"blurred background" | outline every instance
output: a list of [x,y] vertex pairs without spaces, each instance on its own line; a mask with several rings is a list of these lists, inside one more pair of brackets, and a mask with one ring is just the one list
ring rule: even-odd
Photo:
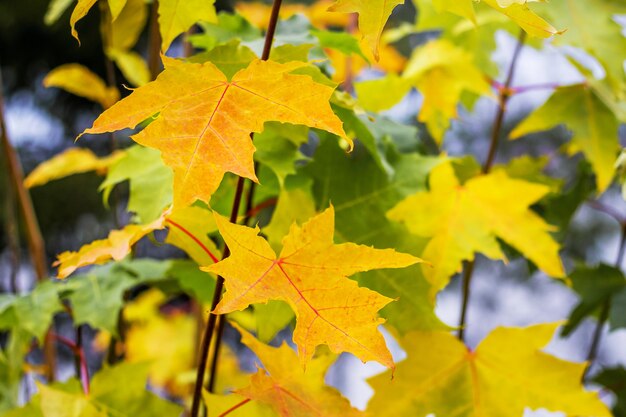
[[[79,62],[105,79],[106,69],[99,32],[98,13],[90,13],[81,24],[82,47],[70,36],[67,13],[50,26],[43,24],[48,0],[0,0],[0,71],[2,76],[6,123],[10,139],[18,153],[26,174],[43,161],[73,145],[75,137],[92,123],[101,110],[96,104],[57,89],[45,89],[41,81],[51,69],[68,62]],[[513,261],[507,266],[478,256],[473,284],[473,298],[469,311],[468,343],[474,346],[495,327],[501,325],[518,326],[566,319],[579,298],[571,289],[535,270],[529,270],[526,261]],[[113,215],[103,204],[102,197],[97,191],[101,178],[92,172],[68,177],[30,190],[46,246],[47,259],[49,266],[59,253],[103,237],[114,227]],[[564,243],[563,256],[566,266],[571,267],[576,258],[591,264],[616,262],[621,228],[612,218],[584,204],[575,214]],[[0,170],[0,184],[3,198],[0,207],[0,291],[12,291],[10,277],[17,273],[17,292],[28,292],[35,284],[35,275],[30,263],[23,233],[14,233],[17,215],[6,197],[7,184],[6,169]],[[486,153],[496,108],[494,99],[480,99],[472,111],[462,113],[446,137],[443,149],[451,155],[474,154],[480,162]],[[582,158],[566,158],[557,150],[569,139],[565,128],[556,128],[540,141],[530,137],[513,142],[502,141],[497,160],[503,162],[522,154],[551,156],[546,173],[574,184]],[[548,45],[541,52],[529,46],[524,48],[513,86],[552,83],[563,85],[583,80],[561,53]],[[328,382],[342,390],[358,408],[364,408],[371,391],[363,379],[382,371],[381,367],[364,364],[345,354],[329,373]],[[574,361],[585,360],[595,323],[588,320],[568,338],[555,340],[547,350],[557,356]],[[605,331],[596,366],[626,365],[626,330],[619,330],[609,333]],[[507,133],[529,112],[545,101],[551,91],[545,90],[516,95],[510,102],[504,129]],[[460,285],[458,277],[439,295],[437,309],[438,316],[452,327],[457,323],[460,305]],[[421,103],[420,95],[414,92],[387,114],[402,122],[417,125],[415,114]],[[499,32],[496,38],[498,46],[492,58],[502,70],[509,64],[516,40],[507,32]],[[626,207],[619,186],[615,185],[601,197],[601,201],[626,216]],[[90,148],[100,156],[110,152],[108,137],[81,139],[79,146]],[[392,21],[411,21],[416,12],[409,4],[395,10]],[[398,47],[405,54],[432,34],[422,34],[403,41]],[[153,255],[150,243],[137,248],[137,257]],[[61,372],[68,376],[72,374],[71,354],[67,352],[66,363]],[[147,34],[143,33],[136,50],[145,51],[147,47]],[[626,145],[626,129],[622,126],[620,133],[622,146]],[[377,76],[371,69],[361,75],[361,79]],[[128,138],[119,137],[121,147],[129,144]],[[399,360],[403,355],[396,344],[395,353]],[[57,325],[62,329],[66,324],[61,318]],[[19,251],[10,250],[10,245],[18,245]],[[123,76],[117,72],[118,81],[123,82]],[[88,340],[95,335],[88,331]]]

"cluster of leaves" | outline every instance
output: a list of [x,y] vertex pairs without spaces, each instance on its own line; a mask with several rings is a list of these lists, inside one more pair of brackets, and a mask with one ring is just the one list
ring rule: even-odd
[[[0,409],[8,416],[176,416],[191,403],[198,354],[218,358],[217,384],[203,394],[209,416],[362,416],[521,416],[527,407],[593,417],[613,415],[595,393],[584,389],[585,364],[570,363],[541,352],[561,323],[495,329],[474,351],[452,335],[434,312],[437,295],[464,266],[468,286],[476,253],[497,261],[520,257],[580,293],[580,301],[563,330],[564,336],[601,309],[600,323],[623,328],[626,280],[618,265],[564,267],[560,252],[573,214],[588,198],[601,195],[615,181],[619,125],[626,120],[624,57],[626,41],[614,16],[626,12],[626,5],[617,0],[531,2],[523,0],[416,0],[417,19],[384,31],[387,20],[400,1],[356,0],[282,6],[269,59],[262,53],[271,8],[253,3],[236,4],[235,13],[217,12],[211,1],[78,0],[70,15],[71,34],[79,40],[80,21],[99,2],[104,53],[134,89],[122,100],[118,88],[77,63],[53,69],[43,82],[96,102],[105,110],[79,137],[132,129],[133,145],[100,158],[84,148],[71,148],[37,167],[25,181],[30,188],[67,176],[94,170],[104,177],[100,187],[106,205],[121,183],[130,183],[125,209],[132,214],[130,223],[81,248],[58,255],[55,280],[40,284],[28,295],[3,295],[0,299],[0,327],[11,333],[0,359],[2,398]],[[489,158],[483,166],[472,156],[451,157],[439,151],[462,106],[470,110],[480,97],[498,98],[502,117],[509,98],[533,88],[495,81],[503,77],[491,59],[497,30],[517,34],[532,47],[554,46],[571,61],[583,81],[573,85],[552,85],[553,95],[508,134],[510,140],[565,124],[572,138],[561,150],[569,158],[580,152],[585,158],[570,189],[544,172],[549,159],[523,156],[496,167]],[[110,363],[92,377],[79,370],[80,381],[37,385],[38,391],[24,407],[17,408],[18,392],[32,338],[43,344],[55,314],[69,314],[76,326],[87,325],[99,331],[95,346],[109,352]],[[323,379],[329,367],[343,351],[387,366],[390,372],[369,380],[375,392],[365,412],[356,409]],[[259,361],[257,373],[245,375],[230,349],[218,356],[220,336],[211,353],[196,349],[207,311],[228,318]],[[134,258],[133,246],[144,237],[165,237],[165,243],[181,249],[189,260]],[[424,99],[415,114],[425,131],[395,121],[380,113],[401,101],[415,88]],[[151,9],[156,17],[150,31],[164,68],[157,74],[136,49]],[[619,396],[613,416],[624,416],[625,370],[605,369],[594,379]],[[408,357],[396,365],[380,331],[382,324],[399,342]],[[405,58],[392,44],[421,32],[431,35]],[[46,22],[55,22],[73,2],[52,0]],[[185,43],[195,54],[174,59],[171,47],[185,31]],[[281,330],[291,327],[294,347],[269,345]],[[581,49],[604,70],[600,79],[579,60]],[[146,382],[180,404],[167,401],[146,390]],[[358,78],[370,68],[384,73],[377,79]],[[65,340],[80,360],[85,358],[82,347]],[[496,123],[491,146],[495,150],[502,133]]]

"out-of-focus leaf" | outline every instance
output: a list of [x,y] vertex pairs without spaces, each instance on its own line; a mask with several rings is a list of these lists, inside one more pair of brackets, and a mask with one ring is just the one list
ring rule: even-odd
[[71,93],[88,99],[98,103],[105,109],[108,108],[120,99],[119,91],[114,87],[110,87],[98,76],[85,67],[79,64],[64,64],[50,71],[44,79],[42,84],[46,87],[55,87],[63,89]]
[[46,184],[51,181],[63,178],[72,175],[91,171],[95,171],[100,174],[104,173],[113,165],[125,157],[125,151],[117,151],[110,155],[102,158],[98,157],[91,151],[85,148],[70,148],[65,151],[38,165],[24,180],[24,185],[29,188]]

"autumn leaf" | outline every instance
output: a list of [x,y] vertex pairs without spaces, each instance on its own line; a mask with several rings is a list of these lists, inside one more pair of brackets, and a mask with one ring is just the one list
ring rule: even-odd
[[[509,18],[515,22],[525,31],[532,36],[540,38],[547,38],[556,34],[562,33],[531,10],[528,6],[525,1],[513,0],[482,0],[481,2]],[[473,0],[432,0],[435,7],[438,11],[447,11],[469,19],[476,24],[476,18]]]
[[462,185],[457,178],[450,163],[443,163],[432,170],[429,179],[430,191],[417,193],[405,199],[388,212],[388,218],[404,223],[415,235],[431,238],[421,256],[433,263],[432,267],[422,267],[425,277],[433,284],[432,297],[448,284],[450,277],[461,269],[463,260],[473,260],[475,252],[479,252],[492,259],[506,259],[496,238],[500,238],[515,248],[550,276],[563,278],[564,272],[558,252],[559,246],[548,233],[554,229],[528,208],[551,190],[547,186],[511,178],[502,170],[495,170],[491,173],[472,178]]
[[419,262],[418,258],[389,249],[381,250],[349,243],[333,245],[334,223],[334,209],[331,207],[302,226],[293,225],[289,233],[283,240],[283,248],[278,258],[265,239],[258,236],[259,230],[232,224],[226,219],[216,214],[217,225],[231,252],[227,259],[202,269],[224,276],[226,292],[215,310],[215,314],[224,314],[237,310],[242,310],[254,303],[264,303],[270,300],[282,300],[287,302],[296,313],[297,321],[294,336],[302,364],[307,363],[314,355],[316,346],[326,344],[335,352],[349,351],[364,361],[375,360],[389,367],[393,366],[392,358],[377,327],[384,320],[377,318],[377,312],[392,300],[368,289],[359,287],[356,282],[345,278],[357,272],[381,268],[400,268]]
[[[161,150],[164,162],[174,170],[174,206],[186,206],[198,199],[208,202],[226,171],[257,181],[253,161],[254,146],[249,135],[263,130],[263,123],[272,120],[321,128],[345,137],[340,121],[334,114],[327,103],[334,89],[313,81],[309,76],[288,74],[306,63],[294,62],[284,64],[268,61],[255,60],[247,68],[236,73],[230,82],[212,63],[196,64],[167,59],[164,70],[155,81],[139,88],[105,112],[84,133],[101,133],[134,127],[152,115],[156,119],[141,132],[132,137],[138,143]],[[293,95],[293,91],[301,91],[302,95]]]
[[600,194],[611,184],[615,171],[614,164],[617,158],[619,147],[619,121],[615,115],[594,89],[585,83],[558,88],[548,100],[540,107],[536,109],[509,134],[512,140],[531,133],[547,130],[564,123],[572,133],[572,141],[590,162],[596,174],[596,184]]
[[364,39],[370,48],[376,60],[379,60],[379,45],[382,33],[388,19],[395,7],[404,3],[404,0],[371,0],[367,1],[361,0],[336,0],[338,1],[329,8],[330,11],[348,13],[359,13],[358,23],[359,25],[359,30],[362,34]]
[[96,4],[97,0],[78,0],[76,5],[74,8],[70,17],[70,21],[71,33],[74,38],[80,43],[77,30],[75,28],[76,23],[84,17],[85,17],[92,7]]
[[194,24],[200,20],[208,22],[217,22],[217,18],[214,5],[214,1],[204,0],[187,0],[183,1],[177,0],[159,0],[159,5],[158,9],[159,17],[159,25],[162,41],[161,48],[163,52],[167,51],[171,43],[177,36],[186,31]]
[[623,35],[623,29],[616,16],[626,13],[626,3],[612,0],[588,0],[583,2],[572,0],[550,0],[549,6],[547,10],[555,24],[570,29],[554,40],[556,45],[579,48],[583,49],[599,61],[606,71],[607,77],[617,93],[623,94],[626,87],[626,73],[624,67],[624,52],[626,48],[626,39]]
[[65,64],[54,69],[47,74],[43,81],[43,85],[48,88],[55,87],[63,89],[73,94],[83,97],[100,104],[104,109],[108,108],[120,99],[119,91],[113,87],[108,87],[102,79],[87,68],[79,64]]
[[99,158],[91,151],[85,148],[70,148],[65,151],[38,165],[24,180],[24,185],[29,188],[43,185],[51,181],[67,177],[71,175],[93,171],[95,171],[99,174],[107,171],[110,166],[114,164],[125,156],[125,151],[117,151],[105,157]]
[[[261,362],[264,369],[259,369],[257,373],[251,376],[249,386],[234,391],[235,395],[267,406],[274,410],[277,415],[284,417],[306,417],[310,416],[341,417],[355,417],[364,416],[364,413],[351,407],[350,403],[335,389],[325,385],[324,380],[325,375],[335,358],[333,355],[324,355],[314,358],[306,369],[292,365],[298,361],[296,353],[285,342],[279,347],[273,347],[260,342],[253,336],[238,325],[234,324],[242,336],[241,341],[255,353]],[[217,416],[209,407],[210,416]]]
[[[491,89],[483,75],[472,61],[472,56],[465,51],[455,46],[447,40],[434,40],[415,50],[408,63],[402,76],[398,77],[392,74],[385,78],[357,83],[356,88],[360,103],[367,109],[377,111],[388,108],[400,101],[408,92],[411,87],[416,87],[425,97],[418,116],[418,120],[425,123],[436,142],[440,144],[443,140],[444,135],[450,124],[450,120],[458,116],[457,108],[464,92],[469,92],[481,95],[489,94]],[[381,90],[387,91],[383,98],[380,94]]]
[[74,272],[78,268],[90,265],[99,265],[109,261],[112,259],[118,261],[123,259],[130,253],[132,245],[145,236],[153,231],[164,227],[164,217],[161,217],[151,223],[141,225],[133,224],[128,225],[119,230],[114,230],[110,232],[107,238],[95,241],[81,247],[79,251],[74,252],[68,251],[59,254],[53,266],[58,267],[57,274],[58,278],[65,278]]
[[568,415],[591,417],[611,417],[610,412],[595,393],[585,391],[581,381],[586,363],[572,363],[554,357],[540,350],[550,341],[559,323],[534,325],[526,328],[498,328],[486,337],[473,352],[451,334],[442,332],[415,332],[408,335],[401,341],[409,357],[397,366],[394,379],[387,373],[371,378],[370,382],[376,393],[367,407],[371,415],[391,415],[399,417],[423,417],[428,415],[466,417],[523,416],[525,408],[564,412]]
[[59,254],[53,266],[58,266],[57,276],[64,279],[79,268],[90,265],[99,265],[112,260],[119,261],[125,258],[130,252],[133,245],[142,238],[152,232],[166,227],[170,229],[166,242],[178,247],[205,265],[212,262],[217,262],[215,246],[206,234],[215,230],[215,225],[210,217],[210,211],[198,207],[185,207],[178,210],[165,210],[160,217],[151,222],[143,224],[129,224],[119,230],[114,230],[110,232],[107,238],[94,241],[81,247],[78,251],[74,252],[69,251]]

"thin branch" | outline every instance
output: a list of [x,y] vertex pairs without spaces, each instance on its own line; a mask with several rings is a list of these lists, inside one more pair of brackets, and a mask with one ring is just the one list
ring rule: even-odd
[[151,11],[149,24],[148,57],[148,65],[152,80],[156,79],[157,76],[160,71],[160,62],[161,42],[162,42],[159,28],[158,17],[158,0],[153,0]]
[[[3,84],[0,72],[0,140],[7,167],[9,182],[17,198],[18,207],[26,227],[26,234],[30,257],[33,264],[38,282],[42,282],[46,280],[48,276],[47,263],[45,251],[45,246],[31,199],[29,194],[23,183],[24,179],[23,171],[18,157],[10,141],[4,116]],[[56,355],[53,344],[49,342],[50,339],[47,334],[44,346],[44,354],[47,372],[46,376],[49,381],[54,381],[56,364]]]
[[[216,326],[217,316],[214,311],[221,298],[224,284],[224,278],[218,275],[211,306],[211,310],[201,343],[198,361],[198,366],[191,410],[191,417],[198,417],[200,406],[202,390],[208,359],[208,354],[212,339]],[[236,223],[242,198],[244,181],[243,177],[239,177],[230,217],[230,223]],[[225,245],[222,259],[229,257],[230,251],[227,245]]]
[[9,279],[10,291],[16,295],[19,291],[17,279],[20,263],[21,256],[19,231],[17,226],[18,222],[16,211],[16,200],[12,185],[6,180],[7,191],[6,189],[5,208],[5,229],[8,243],[10,259],[10,266]]
[[[487,158],[482,168],[482,172],[485,174],[489,173],[493,165],[502,131],[504,118],[507,108],[507,103],[511,96],[511,85],[514,78],[517,65],[526,37],[526,32],[521,30],[507,73],[505,83],[499,89],[499,104],[493,125],[489,149]],[[473,260],[467,262],[464,268],[462,304],[459,322],[459,327],[458,336],[459,340],[464,341],[465,335],[465,328],[467,320],[467,312],[470,298],[471,282],[473,274],[475,261]]]
[[[216,383],[217,375],[218,371],[219,357],[225,322],[225,317],[219,317],[216,329],[216,338],[211,361],[211,370],[207,388],[211,393]],[[270,56],[273,40],[279,16],[282,0],[274,0],[265,38],[264,46],[261,58],[263,60],[268,60]],[[238,192],[235,197],[236,202],[233,206],[233,210],[231,213],[231,223],[236,223],[239,206],[238,198],[240,198],[243,191],[243,180],[241,177],[237,189]],[[251,182],[246,199],[246,214],[250,213],[253,202],[254,194],[256,183]],[[222,287],[219,290],[219,297],[213,308],[214,309],[221,297]],[[247,214],[243,224],[248,224],[249,218]],[[223,283],[223,278],[218,276],[218,283]],[[228,248],[227,246],[223,258],[227,257]],[[255,171],[258,171],[258,163],[255,162]],[[251,140],[254,140],[254,134],[251,134]],[[191,417],[196,417],[193,413]],[[218,290],[216,286],[216,295]],[[207,344],[207,353],[209,347]],[[235,212],[235,205],[237,208]]]
[[[609,317],[612,302],[612,298],[610,295],[603,304],[601,308],[600,315],[596,324],[591,343],[586,359],[587,363],[583,377],[583,381],[587,378],[593,364],[597,358],[602,336],[603,329]],[[615,268],[621,269],[626,250],[626,224],[622,223],[621,225],[620,240],[617,257],[615,263]]]
[[84,394],[88,395],[90,391],[90,386],[88,369],[83,347],[78,341],[75,342],[65,337],[51,332],[50,334],[53,339],[56,340],[70,348],[75,355],[78,359],[79,365],[78,365],[81,383],[83,390]]
[[493,126],[488,156],[483,167],[483,172],[488,174],[493,164],[497,150],[502,130],[504,118],[507,109],[507,105],[511,95],[510,89],[515,73],[517,65],[526,37],[526,32],[521,30],[508,71],[506,80],[503,87],[500,90],[498,111]]
[[597,200],[587,200],[586,202],[589,206],[598,211],[605,213],[611,217],[621,225],[626,224],[626,218],[623,214],[616,210],[612,207],[608,206]]

